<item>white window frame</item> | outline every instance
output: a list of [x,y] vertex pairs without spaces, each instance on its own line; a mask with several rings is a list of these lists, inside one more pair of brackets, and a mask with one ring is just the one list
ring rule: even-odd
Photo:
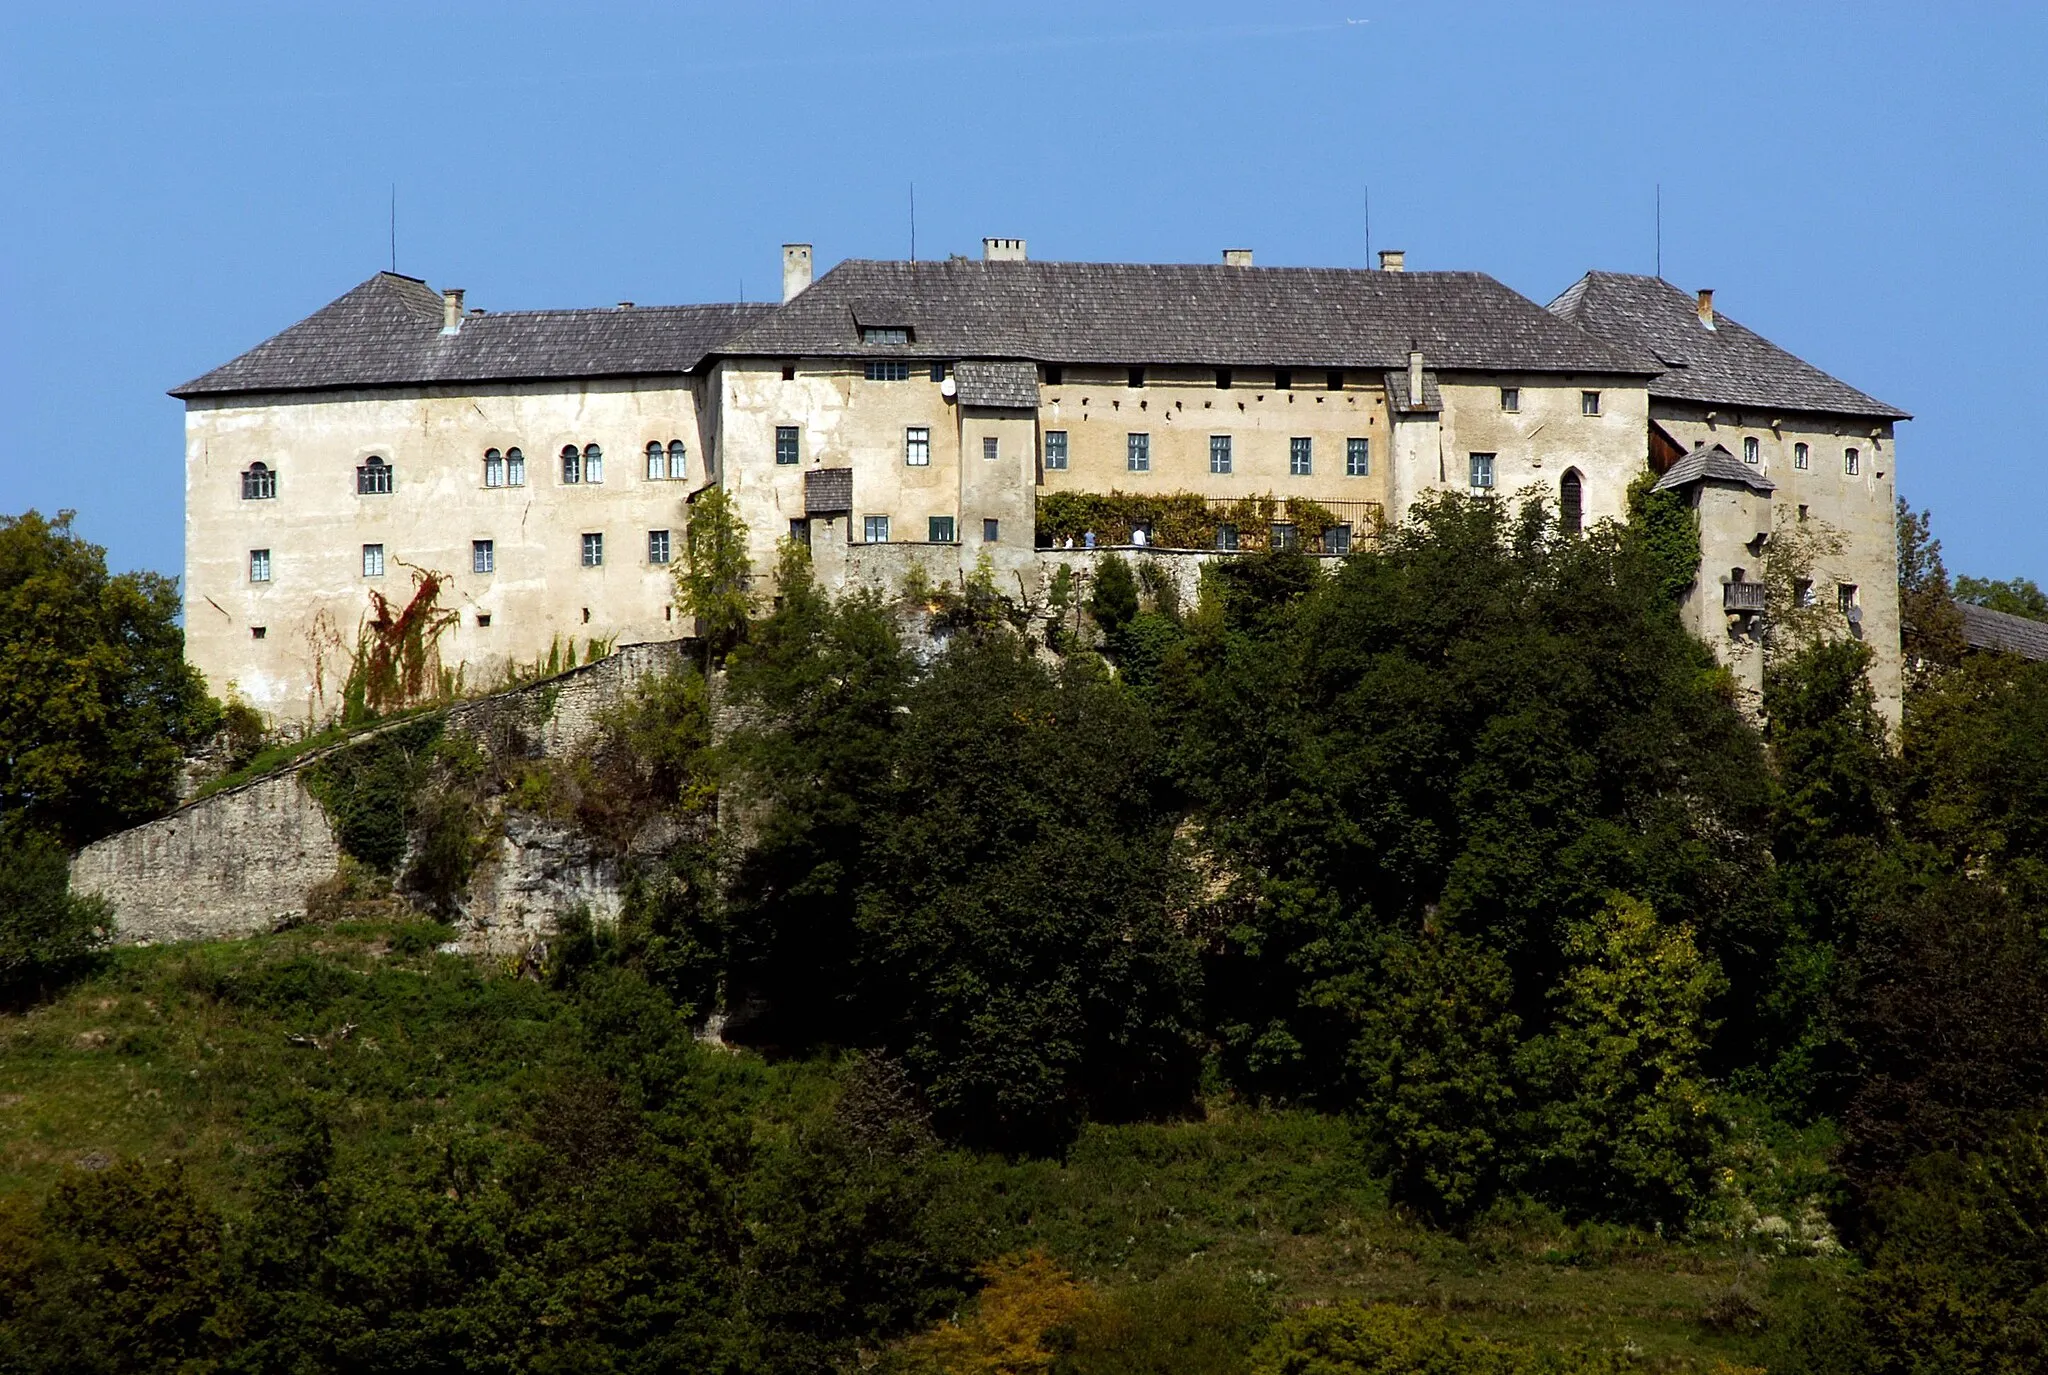
[[267,548],[249,550],[249,580],[253,583],[269,583],[272,579],[272,568],[271,551]]
[[906,426],[904,434],[904,461],[907,466],[930,466],[930,428],[926,426]]
[[[801,461],[801,435],[799,427],[792,425],[779,425],[775,427],[774,448],[774,461],[777,466],[788,466],[799,465]],[[787,440],[787,452],[789,456],[785,458],[785,440]]]
[[1209,438],[1209,471],[1215,475],[1231,475],[1234,467],[1234,446],[1233,437],[1227,434],[1212,434]]
[[1127,472],[1149,473],[1151,469],[1151,458],[1149,445],[1149,432],[1128,432],[1127,437]]
[[646,466],[646,481],[666,481],[668,476],[667,451],[660,441],[650,441],[645,450]]
[[1346,475],[1353,477],[1370,477],[1371,466],[1370,453],[1370,439],[1366,437],[1348,437],[1346,441]]
[[516,446],[506,450],[506,486],[511,487],[521,487],[525,486],[526,470],[526,461],[522,450]]
[[495,447],[487,450],[484,456],[484,487],[489,488],[503,488],[506,484],[506,462],[504,454]]
[[1471,452],[1469,456],[1469,465],[1468,470],[1471,489],[1481,491],[1490,491],[1495,487],[1497,453]]
[[1810,446],[1804,442],[1796,442],[1793,447],[1793,467],[1798,470],[1806,470],[1810,468]]
[[561,482],[565,485],[580,485],[582,478],[582,459],[580,447],[574,445],[566,445],[560,453]]
[[588,568],[602,567],[604,563],[604,537],[602,532],[584,532],[581,536],[581,566]]
[[885,544],[890,542],[890,518],[886,515],[868,515],[863,517],[863,542],[870,544]]
[[1296,436],[1289,439],[1289,475],[1299,477],[1313,476],[1313,438],[1304,436]]
[[1844,448],[1843,462],[1845,476],[1860,476],[1860,449],[1853,446]]
[[1743,440],[1743,460],[1750,465],[1756,465],[1760,463],[1760,439],[1756,436],[1746,436]]
[[494,539],[472,539],[472,573],[477,574],[489,574],[495,571]]
[[1044,466],[1047,470],[1062,471],[1068,469],[1069,457],[1069,447],[1068,432],[1064,430],[1053,430],[1045,432],[1045,447]]
[[385,576],[386,566],[385,546],[380,543],[362,544],[362,576],[366,578]]
[[647,559],[650,566],[667,566],[672,560],[673,548],[670,529],[659,529],[647,531]]

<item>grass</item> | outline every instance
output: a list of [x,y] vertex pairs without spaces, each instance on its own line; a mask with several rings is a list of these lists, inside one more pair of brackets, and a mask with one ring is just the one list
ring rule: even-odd
[[[435,951],[444,931],[425,922],[341,922],[242,941],[117,951],[99,971],[42,1007],[0,1016],[0,1193],[40,1194],[89,1157],[182,1158],[197,1188],[231,1213],[242,1210],[253,1157],[265,1149],[272,1107],[288,1094],[309,1093],[335,1109],[339,1148],[392,1158],[417,1135],[494,1129],[509,1120],[576,1029],[574,1001],[509,968]],[[1250,1282],[1279,1306],[1352,1298],[1430,1307],[1492,1337],[1542,1346],[1570,1343],[1636,1352],[1645,1369],[1704,1370],[1751,1355],[1749,1334],[1709,1322],[1783,1287],[1830,1280],[1840,1261],[1759,1258],[1730,1243],[1672,1243],[1611,1227],[1574,1227],[1539,1209],[1501,1218],[1461,1238],[1430,1230],[1391,1208],[1354,1128],[1343,1119],[1217,1105],[1201,1121],[1089,1126],[1061,1161],[952,1155],[948,1172],[990,1255],[1041,1247],[1074,1273],[1103,1287],[1152,1286],[1202,1272]],[[758,1135],[778,1135],[828,1101],[837,1066],[825,1058],[777,1063],[705,1050],[697,1067],[746,1105]]]

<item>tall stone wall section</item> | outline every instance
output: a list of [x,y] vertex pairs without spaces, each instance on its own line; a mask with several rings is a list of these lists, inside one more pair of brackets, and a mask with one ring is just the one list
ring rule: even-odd
[[[305,919],[312,890],[338,876],[342,852],[327,814],[305,785],[305,771],[329,754],[361,742],[361,737],[298,759],[283,770],[190,803],[167,816],[101,840],[79,852],[72,864],[72,887],[110,900],[119,943],[146,944],[198,939],[229,939],[265,932]],[[621,867],[615,858],[600,855],[568,828],[539,818],[511,817],[479,873],[463,913],[463,943],[479,949],[511,949],[546,935],[560,913],[580,905],[602,920],[618,912]],[[603,714],[643,679],[660,673],[684,659],[685,644],[679,641],[624,646],[603,660],[538,684],[449,709],[446,729],[484,742],[518,735],[529,758],[564,759],[586,749],[595,740]]]

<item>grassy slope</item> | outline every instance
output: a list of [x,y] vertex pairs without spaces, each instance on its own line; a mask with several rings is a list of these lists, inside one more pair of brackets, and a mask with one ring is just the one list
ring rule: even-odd
[[[30,1013],[0,1016],[0,1191],[41,1191],[88,1153],[184,1159],[198,1186],[237,1212],[251,1151],[261,1148],[264,1106],[285,1086],[303,1086],[339,1108],[343,1149],[382,1155],[410,1134],[486,1129],[503,1120],[563,1036],[566,1000],[508,971],[422,949],[426,930],[362,922],[238,942],[119,952],[101,973]],[[1308,1115],[1216,1110],[1205,1122],[1090,1127],[1064,1162],[958,1157],[959,1185],[973,1194],[991,1254],[1040,1245],[1081,1276],[1106,1285],[1149,1282],[1186,1266],[1214,1266],[1251,1279],[1283,1304],[1351,1296],[1441,1307],[1494,1336],[1634,1348],[1665,1369],[1701,1368],[1746,1354],[1744,1341],[1703,1327],[1701,1316],[1738,1281],[1758,1291],[1757,1263],[1730,1246],[1676,1246],[1538,1217],[1459,1240],[1415,1226],[1390,1210],[1345,1122]],[[759,1132],[775,1133],[828,1098],[833,1067],[816,1061],[777,1065],[706,1051],[704,1068],[750,1105]],[[1828,1262],[1776,1261],[1773,1282],[1828,1274]]]

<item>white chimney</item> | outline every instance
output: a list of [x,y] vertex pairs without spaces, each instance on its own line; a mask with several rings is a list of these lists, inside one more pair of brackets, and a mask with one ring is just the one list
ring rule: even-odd
[[1424,396],[1424,356],[1421,350],[1412,349],[1408,356],[1408,405],[1410,409],[1420,408],[1423,404]]
[[1405,252],[1401,250],[1380,250],[1378,254],[1380,270],[1384,272],[1405,272]]
[[1700,322],[1706,329],[1716,329],[1713,305],[1713,289],[1703,288],[1698,291],[1697,302],[1697,314]]
[[983,258],[985,262],[1009,261],[1022,262],[1027,260],[1026,240],[1019,238],[1004,238],[984,237],[983,242]]
[[465,293],[463,289],[445,289],[443,293],[444,311],[442,334],[448,336],[456,335],[461,328],[463,316],[463,305]]
[[1223,250],[1222,259],[1225,265],[1236,267],[1249,267],[1253,265],[1253,250],[1248,248],[1234,248]]
[[812,280],[812,246],[808,244],[784,244],[783,249],[783,301],[786,303],[808,288]]

